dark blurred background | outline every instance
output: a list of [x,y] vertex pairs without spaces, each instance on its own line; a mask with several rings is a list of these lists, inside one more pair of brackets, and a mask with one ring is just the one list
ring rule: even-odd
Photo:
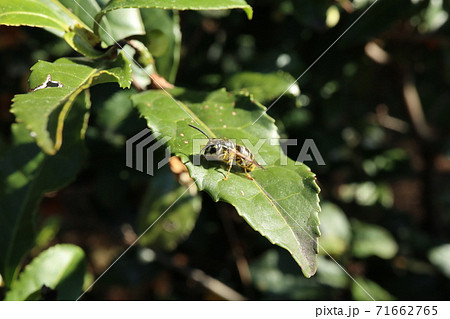
[[[300,145],[288,147],[290,157],[296,160],[304,139],[314,139],[327,165],[306,162],[316,174],[321,188],[321,246],[317,274],[309,279],[304,278],[289,253],[271,244],[246,224],[228,204],[212,202],[207,194],[191,194],[189,199],[173,209],[173,217],[162,220],[159,228],[151,231],[102,277],[85,299],[193,300],[239,299],[336,300],[368,300],[369,296],[332,261],[331,256],[377,300],[448,300],[450,296],[450,105],[450,2],[442,0],[380,0],[297,82],[300,92],[290,91],[270,109],[283,138],[299,139]],[[175,164],[152,177],[125,167],[124,141],[146,126],[127,98],[133,91],[121,92],[113,85],[102,85],[92,89],[93,110],[87,135],[87,157],[85,167],[74,183],[57,193],[47,194],[38,211],[41,245],[36,251],[57,242],[70,242],[81,246],[88,255],[89,269],[86,282],[90,283],[169,205],[187,177]],[[279,72],[292,81],[303,73],[373,2],[368,0],[261,0],[249,1],[255,12],[251,21],[239,10],[212,12],[180,12],[182,38],[181,59],[175,84],[197,90],[210,90],[230,85],[230,78],[243,71],[266,73]],[[61,56],[71,56],[73,52],[64,41],[45,31],[29,28],[0,27],[0,157],[10,139],[10,126],[14,119],[9,110],[14,94],[27,92],[29,69],[39,59],[52,61]],[[276,97],[263,101],[267,107]]]

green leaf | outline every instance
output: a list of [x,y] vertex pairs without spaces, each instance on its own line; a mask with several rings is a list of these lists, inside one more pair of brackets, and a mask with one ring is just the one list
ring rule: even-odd
[[151,83],[151,78],[148,76],[155,73],[154,60],[147,48],[144,44],[137,40],[134,39],[129,42],[133,43],[133,47],[129,45],[124,46],[123,51],[126,56],[135,57],[134,59],[130,59],[131,66],[133,77],[133,81],[136,87],[147,88]]
[[72,14],[70,10],[62,5],[59,1],[45,0],[22,0],[18,1],[4,0],[0,0],[0,24],[15,26],[23,25],[27,26],[47,28],[53,29],[59,32],[63,32],[68,31],[70,26],[74,26],[76,23],[82,26],[86,26],[82,21]]
[[121,87],[129,87],[131,82],[131,69],[128,62],[121,53],[113,63],[98,65],[100,64],[85,63],[80,60],[63,58],[59,59],[52,63],[40,61],[32,67],[32,72],[29,80],[31,88],[42,84],[49,74],[52,80],[60,82],[64,87],[51,87],[40,89],[24,94],[15,95],[11,112],[15,114],[18,122],[23,122],[36,138],[38,144],[47,154],[55,154],[62,145],[62,133],[66,116],[77,96],[84,90],[97,83],[110,82],[118,82]]
[[353,242],[353,253],[356,257],[365,258],[374,255],[384,259],[389,259],[394,257],[398,250],[398,246],[392,235],[385,229],[379,226],[365,223],[353,219],[352,224],[354,233]]
[[170,10],[222,10],[239,8],[245,11],[249,19],[251,19],[253,12],[251,7],[247,4],[245,0],[184,0],[170,1],[170,2],[163,0],[113,0],[108,3],[96,17],[95,20],[99,22],[106,13],[123,8],[156,8]]
[[[116,41],[118,41],[131,35],[139,35],[145,33],[139,10],[137,9],[123,9],[110,13],[102,22],[99,34],[101,38],[107,45],[111,45]],[[85,32],[93,30],[96,27],[94,17],[102,10],[96,0],[79,0],[75,1],[71,0],[58,0],[60,2],[82,21],[89,29],[83,28]],[[84,54],[84,52],[77,51]]]
[[44,223],[39,230],[36,236],[35,249],[41,250],[49,246],[52,240],[54,240],[61,227],[61,218],[58,216],[52,216],[47,218]]
[[86,268],[85,254],[81,248],[77,246],[69,244],[61,244],[52,247],[43,252],[32,260],[30,264],[26,266],[19,278],[12,283],[11,289],[7,292],[5,300],[10,301],[16,301],[25,300],[34,293],[40,290],[44,285],[57,291],[57,296],[59,300],[76,300],[82,291],[82,287]]
[[[315,176],[306,165],[292,161],[285,156],[278,144],[278,135],[273,119],[264,114],[254,125],[250,125],[266,110],[263,106],[252,100],[250,96],[238,93],[234,94],[221,90],[210,93],[188,92],[181,89],[171,90],[178,103],[162,91],[151,91],[133,96],[132,100],[153,131],[162,133],[162,137],[171,137],[168,143],[172,152],[181,157],[200,190],[206,190],[215,201],[221,200],[232,204],[238,212],[249,224],[272,242],[288,250],[301,267],[305,276],[310,277],[316,272],[317,239],[320,235],[318,213],[320,209],[318,202],[319,189],[315,182]],[[223,180],[227,167],[210,162],[195,166],[192,161],[194,155],[198,155],[200,148],[194,150],[193,143],[205,138],[201,133],[187,125],[197,124],[211,136],[234,138],[242,145],[246,138],[254,146],[260,138],[264,142],[258,153],[253,149],[258,162],[266,161],[265,170],[257,169],[251,173],[255,180],[248,179],[242,171],[235,167],[227,180]]]
[[[130,36],[141,35],[145,34],[144,25],[140,13],[139,9],[131,8],[121,9],[110,12],[105,16],[109,24],[110,28],[109,35],[102,35],[102,39],[108,44],[112,44],[116,41],[126,38]],[[112,35],[113,39],[110,39]]]
[[273,300],[319,300],[330,299],[326,294],[329,290],[322,289],[316,278],[309,280],[302,276],[293,269],[286,267],[289,263],[284,254],[277,250],[271,248],[255,261],[250,264],[250,269],[252,280],[255,286],[262,295],[262,299]]
[[440,269],[444,275],[450,278],[450,244],[443,244],[445,245],[438,246],[430,250],[428,257],[431,263]]
[[169,206],[186,190],[186,187],[179,184],[169,169],[166,167],[157,171],[157,174],[151,179],[151,183],[146,192],[139,215],[139,223],[138,225],[139,233],[143,232],[158,219],[158,227],[152,227],[145,233],[139,241],[141,245],[149,245],[154,248],[169,250],[175,249],[179,243],[186,239],[194,228],[196,221],[201,209],[201,198],[197,193],[195,187],[191,188],[190,192],[177,201],[165,215],[161,217],[161,212],[165,210]]
[[89,97],[87,92],[80,95],[76,100],[73,107],[69,113],[64,131],[65,140],[60,151],[54,156],[45,155],[35,143],[29,132],[23,124],[13,124],[12,129],[15,144],[0,160],[0,257],[0,270],[7,288],[16,275],[22,259],[35,243],[34,212],[39,202],[45,193],[57,190],[65,185],[73,179],[81,167],[84,156],[83,138],[87,123],[88,110],[90,106]]
[[72,12],[76,16],[91,30],[93,30],[95,21],[94,18],[95,16],[101,9],[99,5],[96,0],[58,0],[61,4]]
[[177,13],[159,9],[143,9],[141,10],[144,21],[146,33],[146,39],[145,43],[149,49],[156,62],[157,72],[170,82],[174,84],[179,63],[181,47],[181,35],[179,21],[179,17]]
[[103,56],[109,51],[101,51],[93,48],[101,43],[100,38],[96,35],[90,31],[84,28],[78,27],[80,26],[76,26],[70,29],[70,31],[65,33],[63,37],[64,39],[73,49],[87,57],[95,59]]
[[298,96],[300,92],[299,86],[295,83],[295,79],[290,74],[280,71],[277,72],[264,74],[265,73],[251,72],[244,72],[236,74],[227,80],[225,84],[226,88],[233,91],[243,91],[253,94],[254,98],[262,103],[269,102],[279,97],[284,93],[293,96]]
[[[130,133],[134,132],[132,128],[128,127],[136,123],[130,124],[129,118],[132,118],[138,121],[138,115],[130,100],[130,96],[137,93],[133,87],[129,90],[119,90],[111,94],[107,87],[105,89],[108,94],[107,96],[102,96],[103,100],[93,102],[97,104],[94,110],[95,122],[108,139],[114,139],[113,134],[119,134],[123,139],[121,146],[125,146],[125,142],[123,134],[123,129],[125,126]],[[105,91],[101,91],[100,94],[103,94]]]
[[[361,287],[354,282],[352,282],[351,291],[353,298],[353,300],[358,301],[372,301],[372,298],[378,301],[391,301],[396,299],[387,291],[375,282],[369,279],[362,277],[355,277],[355,281],[359,283],[366,291],[362,290]],[[367,294],[369,292],[370,296]]]
[[320,283],[336,288],[344,288],[348,287],[349,280],[349,276],[340,268],[336,261],[328,259],[323,256],[319,256],[318,265],[319,265],[317,275],[317,279]]
[[320,228],[321,230],[321,247],[328,253],[334,255],[342,255],[348,248],[351,237],[351,226],[346,216],[339,207],[329,202],[322,203],[321,222]]

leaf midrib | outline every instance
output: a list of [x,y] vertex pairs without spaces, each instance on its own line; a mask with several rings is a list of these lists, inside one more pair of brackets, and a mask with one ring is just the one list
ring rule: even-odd
[[[11,11],[8,12],[0,14],[0,17],[4,16],[13,15],[11,14],[23,15],[39,17],[41,17],[54,22],[58,25],[61,26],[64,31],[68,31],[67,25],[66,24],[62,24],[61,21],[47,15],[35,13],[33,12]],[[24,25],[21,23],[13,23],[15,24],[10,24],[13,25]],[[48,26],[49,28],[53,28],[57,29],[55,27]]]
[[263,193],[264,197],[268,200],[272,207],[274,207],[274,208],[277,213],[281,218],[287,227],[290,231],[295,241],[300,245],[300,242],[295,235],[294,231],[293,230],[290,226],[285,218],[277,207],[277,205],[278,205],[282,206],[276,201],[271,199],[273,198],[256,182],[256,180],[251,181],[257,186],[259,190]]

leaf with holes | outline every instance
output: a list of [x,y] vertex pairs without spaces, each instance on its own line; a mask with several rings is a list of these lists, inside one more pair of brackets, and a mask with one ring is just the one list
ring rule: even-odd
[[[182,159],[199,189],[208,192],[215,201],[221,200],[232,204],[238,212],[251,226],[272,242],[288,250],[300,266],[305,276],[310,277],[317,271],[317,240],[320,235],[318,214],[320,210],[318,196],[319,189],[315,181],[315,176],[305,164],[295,162],[285,156],[278,142],[279,137],[273,119],[264,114],[253,126],[252,124],[266,109],[247,94],[231,93],[221,90],[210,93],[190,92],[178,88],[171,91],[173,98],[162,91],[150,91],[133,96],[132,100],[152,130],[170,138],[168,145],[173,153]],[[235,167],[227,180],[223,180],[228,167],[215,162],[200,161],[200,165],[193,165],[201,147],[200,138],[205,144],[205,137],[199,132],[187,125],[192,124],[200,127],[211,137],[225,137],[235,139],[237,143],[247,146],[255,154],[257,161],[263,165],[266,170],[256,168],[251,174],[255,180],[248,179],[240,169]]]
[[[40,61],[32,67],[32,72],[29,79],[30,87],[37,87],[41,88],[25,94],[15,95],[11,112],[15,114],[18,122],[23,122],[36,138],[38,144],[47,154],[55,154],[59,149],[62,143],[62,132],[66,116],[77,96],[86,89],[98,83],[109,82],[118,82],[121,87],[129,87],[131,83],[131,69],[129,63],[121,53],[118,58],[113,62],[100,65],[75,59],[61,58],[52,63]],[[51,79],[48,83],[49,75]]]

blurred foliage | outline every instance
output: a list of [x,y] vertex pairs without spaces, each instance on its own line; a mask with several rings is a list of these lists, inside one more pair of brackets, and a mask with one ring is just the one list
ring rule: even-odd
[[321,221],[321,226],[320,226],[322,237],[320,241],[321,247],[321,253],[328,253],[332,255],[343,255],[349,248],[351,236],[351,226],[345,214],[338,206],[328,202],[326,202],[321,204],[322,210],[320,215]]
[[379,226],[363,223],[355,220],[352,226],[354,234],[353,255],[359,258],[366,258],[373,255],[385,259],[390,259],[394,257],[398,251],[398,247],[394,239],[387,230]]
[[[194,227],[201,209],[201,198],[197,193],[196,187],[193,187],[188,194],[178,201],[175,200],[184,194],[186,187],[179,184],[174,177],[172,172],[167,168],[161,168],[161,170],[149,186],[143,198],[139,213],[138,226],[139,233],[145,233],[138,243],[144,246],[151,246],[157,249],[169,250],[174,250],[180,242],[184,241],[190,234]],[[160,217],[162,213],[170,206],[171,213]],[[160,227],[150,227],[157,222],[159,223]],[[175,202],[173,206],[170,205]],[[147,232],[144,231],[149,228]]]
[[[142,9],[143,25],[148,34],[140,38],[155,58],[157,67],[170,82],[193,89],[212,90],[224,87],[233,90],[247,89],[269,106],[288,82],[281,79],[273,85],[267,84],[282,73],[285,80],[300,77],[296,94],[284,94],[270,110],[283,138],[314,139],[325,161],[325,166],[307,162],[317,176],[322,191],[321,236],[317,274],[309,279],[304,278],[289,253],[272,245],[247,225],[229,205],[215,203],[207,196],[201,196],[201,210],[191,232],[169,232],[151,235],[172,242],[168,250],[149,241],[149,247],[135,246],[97,283],[85,299],[109,299],[206,300],[227,298],[206,288],[189,270],[199,269],[250,299],[367,300],[371,298],[334,261],[338,263],[376,300],[448,300],[450,296],[449,258],[450,228],[450,129],[447,122],[450,117],[450,45],[449,2],[441,0],[414,0],[378,1],[308,72],[304,72],[361,14],[373,0],[281,0],[248,1],[253,8],[253,19],[249,21],[240,11],[172,12]],[[113,84],[91,88],[92,114],[86,134],[87,160],[75,183],[57,192],[46,194],[37,212],[38,224],[42,228],[35,241],[42,248],[32,251],[32,258],[47,245],[61,242],[79,245],[85,251],[90,273],[98,277],[137,237],[145,226],[140,220],[154,221],[153,208],[165,209],[152,199],[151,188],[163,192],[180,187],[171,176],[150,178],[144,174],[125,167],[125,140],[145,127],[128,98],[140,88],[120,92]],[[0,31],[0,65],[4,72],[0,80],[0,157],[5,158],[12,139],[10,127],[14,119],[9,111],[13,94],[26,92],[29,69],[38,59],[53,61],[62,56],[76,55],[65,41],[43,30],[1,26]],[[289,158],[297,159],[302,143],[287,148]],[[165,15],[160,25],[146,21],[151,16]],[[167,31],[172,27],[183,35],[181,39]],[[259,82],[254,91],[249,88],[251,81]],[[249,75],[264,73],[253,80]],[[190,204],[187,212],[195,213]],[[421,289],[411,289],[412,283]]]
[[287,73],[281,72],[263,74],[256,72],[240,72],[235,75],[230,77],[225,84],[225,85],[228,90],[240,92],[247,92],[253,95],[254,98],[262,103],[265,103],[273,101],[281,95],[286,93],[293,96],[300,96],[300,90],[293,77]]
[[354,283],[352,283],[351,291],[353,300],[360,301],[370,301],[374,299],[377,300],[382,300],[386,301],[395,300],[392,295],[375,282],[363,277],[356,277]]
[[432,264],[439,268],[446,277],[450,278],[450,244],[446,244],[431,249],[429,253],[429,258]]
[[14,282],[7,294],[5,300],[42,300],[46,291],[44,286],[54,290],[58,293],[55,299],[60,300],[76,300],[81,293],[86,265],[85,255],[82,249],[74,245],[66,244],[60,244],[52,247],[38,255],[23,271],[17,281]]

